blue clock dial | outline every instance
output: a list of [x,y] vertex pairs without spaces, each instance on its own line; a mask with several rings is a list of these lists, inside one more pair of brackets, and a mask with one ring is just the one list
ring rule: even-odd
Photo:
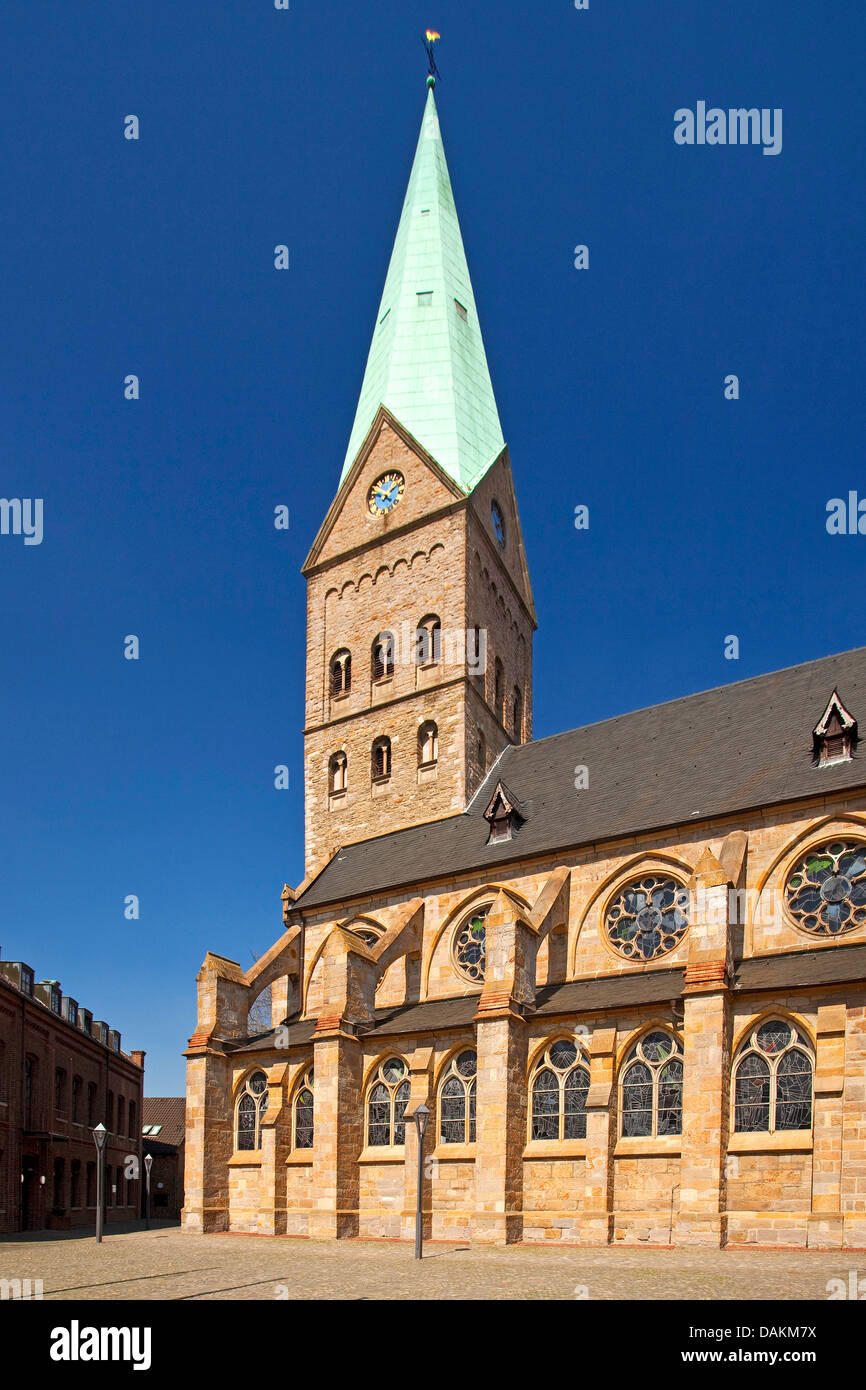
[[377,516],[385,514],[393,509],[402,498],[405,487],[405,480],[399,472],[394,471],[381,476],[371,487],[368,496],[368,510],[372,515]]

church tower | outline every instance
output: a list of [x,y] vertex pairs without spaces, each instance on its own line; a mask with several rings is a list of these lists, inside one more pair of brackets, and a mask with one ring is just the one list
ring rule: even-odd
[[534,609],[508,455],[494,397],[445,157],[431,77],[422,126],[377,318],[339,488],[303,568],[307,583],[307,648],[305,738],[305,832],[307,877],[317,872],[340,846],[460,813],[505,745],[531,739]]

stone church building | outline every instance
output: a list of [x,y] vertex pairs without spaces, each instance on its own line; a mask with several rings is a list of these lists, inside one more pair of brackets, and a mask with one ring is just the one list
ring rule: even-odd
[[[251,969],[209,952],[198,976],[198,1019],[188,1047],[185,1228],[333,1237],[412,1238],[416,1197],[416,1108],[430,1107],[421,1192],[427,1236],[442,1240],[866,1247],[866,781],[857,720],[866,716],[866,649],[848,652],[533,741],[532,642],[536,619],[507,446],[500,427],[447,168],[431,84],[339,487],[303,568],[308,584],[305,743],[305,881],[282,892],[284,933]],[[250,1032],[249,1009],[269,990],[272,1028]]]

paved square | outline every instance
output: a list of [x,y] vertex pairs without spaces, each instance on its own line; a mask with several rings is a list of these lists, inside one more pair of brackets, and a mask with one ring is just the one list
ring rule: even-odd
[[42,1279],[44,1300],[163,1300],[368,1299],[667,1300],[827,1300],[829,1279],[866,1278],[866,1252],[698,1251],[635,1248],[591,1249],[523,1246],[498,1248],[429,1243],[422,1263],[415,1262],[411,1244],[357,1241],[325,1242],[228,1234],[201,1236],[182,1233],[175,1224],[149,1230],[113,1227],[99,1248],[92,1236],[58,1232],[9,1237],[0,1242],[0,1279]]

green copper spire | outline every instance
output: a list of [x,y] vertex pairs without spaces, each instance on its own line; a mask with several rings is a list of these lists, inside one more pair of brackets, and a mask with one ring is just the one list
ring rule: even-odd
[[433,88],[429,85],[422,126],[378,314],[341,480],[345,478],[382,403],[462,489],[470,492],[505,446],[503,440],[441,138]]

